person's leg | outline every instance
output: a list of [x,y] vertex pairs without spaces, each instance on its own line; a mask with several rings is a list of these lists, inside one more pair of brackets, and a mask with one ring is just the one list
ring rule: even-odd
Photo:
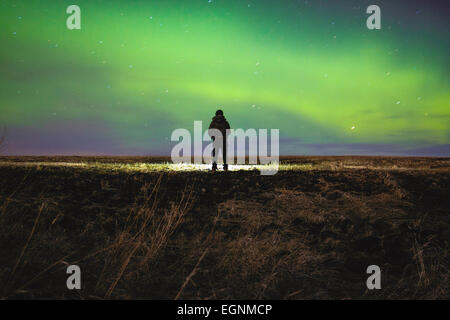
[[221,154],[222,156],[222,147],[221,143],[218,143],[216,147],[217,155],[216,154],[217,163],[219,163],[219,158]]
[[226,172],[228,170],[227,157],[226,140],[225,138],[222,145],[223,157],[223,167]]
[[217,170],[217,161],[219,150],[218,150],[216,141],[214,141],[213,144],[213,149],[212,153],[213,157],[212,169],[213,171]]

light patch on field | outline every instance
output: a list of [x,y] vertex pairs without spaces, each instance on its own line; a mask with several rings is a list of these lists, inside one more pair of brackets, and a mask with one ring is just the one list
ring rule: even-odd
[[[168,164],[170,170],[181,171],[206,171],[211,170],[212,166],[211,164],[196,164],[182,163],[177,164]],[[277,167],[274,165],[232,165],[230,164],[228,168],[229,171],[235,171],[244,170],[249,171],[253,170],[272,169]],[[222,167],[221,165],[218,165],[218,170],[220,171]]]
[[[142,172],[165,171],[210,171],[213,165],[209,164],[198,164],[180,163],[176,164],[172,163],[144,163],[146,162],[138,163],[113,163],[91,162],[8,162],[4,161],[0,162],[0,166],[12,166],[35,167],[81,167],[89,169],[102,169],[114,171],[131,171]],[[277,169],[280,165],[269,164],[271,165],[234,165],[230,164],[228,168],[229,171],[235,171],[246,170],[244,171]],[[219,171],[222,171],[222,166],[219,164]]]
[[[181,172],[207,172],[211,171],[212,167],[211,163],[205,164],[160,162],[129,162],[131,163],[117,162],[85,161],[0,161],[0,167],[34,167],[39,169],[47,167],[58,168],[78,168],[84,170],[95,170],[115,172],[170,172],[174,173]],[[314,171],[329,170],[333,171],[348,170],[394,170],[398,171],[411,170],[421,170],[446,171],[449,167],[445,159],[441,165],[414,165],[414,162],[406,162],[398,163],[374,161],[367,160],[365,161],[351,159],[337,160],[325,160],[316,163],[312,162],[302,163],[287,163],[263,165],[239,164],[229,164],[228,171],[259,171],[263,170],[272,171]],[[222,164],[218,164],[218,171],[223,172]]]

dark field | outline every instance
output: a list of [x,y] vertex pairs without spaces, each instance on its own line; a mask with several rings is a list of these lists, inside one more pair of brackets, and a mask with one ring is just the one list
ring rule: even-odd
[[[278,174],[262,177],[256,169],[214,173],[194,168],[179,168],[166,164],[167,158],[121,157],[0,157],[0,298],[9,299],[175,299],[449,299],[450,189],[450,158],[326,157],[284,157]],[[82,275],[82,290],[68,290],[66,268],[72,264],[80,265]],[[374,264],[381,267],[382,290],[368,290],[366,268]]]

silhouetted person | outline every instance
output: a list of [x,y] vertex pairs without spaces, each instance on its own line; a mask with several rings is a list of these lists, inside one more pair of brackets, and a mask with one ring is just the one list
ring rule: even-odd
[[223,168],[226,172],[228,170],[228,166],[226,156],[227,134],[226,129],[230,129],[230,125],[224,116],[222,110],[217,110],[215,114],[209,127],[209,129],[217,129],[222,133],[222,137],[215,137],[210,134],[211,137],[214,142],[213,145],[213,159],[212,170],[213,172],[217,170],[217,162],[219,151],[222,150],[223,160]]

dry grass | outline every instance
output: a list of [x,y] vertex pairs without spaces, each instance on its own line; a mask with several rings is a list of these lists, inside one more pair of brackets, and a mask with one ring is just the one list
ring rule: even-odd
[[[149,265],[156,259],[158,254],[167,244],[173,232],[180,224],[184,216],[190,209],[193,203],[192,190],[186,187],[181,198],[177,204],[172,203],[170,209],[165,210],[162,217],[157,217],[158,197],[158,193],[163,175],[161,175],[153,187],[147,184],[142,186],[144,200],[143,204],[135,205],[132,209],[126,221],[124,228],[120,231],[112,242],[112,250],[110,250],[104,259],[104,265],[98,281],[96,285],[96,291],[100,290],[104,282],[110,283],[104,298],[110,298],[119,281],[127,269],[127,274],[124,276],[130,277],[134,273],[149,272]],[[130,264],[135,257],[132,269]]]
[[[169,299],[334,299],[445,299],[449,297],[449,256],[450,222],[448,217],[450,176],[447,171],[425,171],[413,170],[349,169],[348,166],[367,166],[371,159],[349,160],[333,164],[329,158],[322,163],[309,158],[298,164],[303,169],[283,171],[272,177],[262,177],[256,172],[230,172],[226,174],[210,175],[200,172],[167,173],[120,170],[103,171],[80,167],[52,166],[0,166],[0,251],[0,285],[3,289],[2,298],[27,299],[52,298],[69,299],[128,299],[132,298]],[[69,264],[78,264],[82,271],[82,291],[65,290],[66,275],[65,270]],[[365,287],[366,267],[372,264],[380,265],[382,272],[382,291],[370,291]],[[401,167],[406,164],[384,159],[374,163]],[[322,166],[336,169],[308,170],[309,163],[315,168]]]
[[[159,253],[168,243],[172,234],[183,220],[186,213],[190,210],[194,200],[192,191],[187,184],[178,201],[171,203],[170,208],[162,210],[162,215],[158,207],[158,193],[163,174],[161,174],[154,185],[144,184],[141,189],[142,194],[130,210],[122,230],[118,231],[114,237],[102,245],[79,259],[70,257],[79,255],[78,251],[73,251],[30,277],[25,277],[26,281],[20,282],[15,272],[22,267],[22,278],[24,273],[28,273],[26,260],[39,260],[45,249],[34,246],[33,250],[27,250],[34,235],[36,243],[46,238],[45,234],[36,234],[41,215],[45,212],[48,206],[45,201],[40,205],[34,223],[14,265],[9,276],[2,285],[4,299],[17,294],[26,294],[31,286],[37,282],[41,281],[52,273],[60,272],[70,264],[86,264],[91,263],[103,265],[96,284],[93,297],[98,297],[98,293],[103,292],[104,298],[111,298],[121,279],[129,277],[137,273],[149,272],[149,267],[157,257]],[[54,225],[58,216],[51,221],[44,222],[47,226]],[[8,206],[2,206],[5,210]]]

